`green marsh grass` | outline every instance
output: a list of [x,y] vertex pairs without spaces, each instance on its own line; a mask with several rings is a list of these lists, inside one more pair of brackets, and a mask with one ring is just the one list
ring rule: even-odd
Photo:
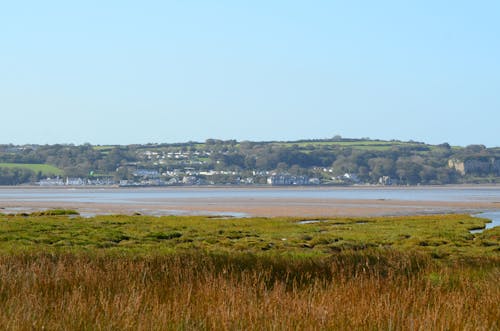
[[484,227],[486,220],[463,215],[442,215],[370,218],[329,218],[316,223],[300,224],[301,219],[281,218],[220,219],[200,216],[191,217],[105,216],[85,218],[74,215],[34,215],[26,216],[0,216],[0,329],[5,330],[363,330],[499,330],[500,286],[499,232],[497,228],[473,235],[468,232],[472,228]]
[[160,217],[112,215],[82,218],[73,210],[49,210],[29,215],[0,215],[0,253],[10,250],[60,252],[75,252],[94,250],[104,250],[108,252],[128,252],[149,254],[152,250],[162,252],[179,252],[193,250],[208,252],[236,252],[273,255],[324,256],[340,252],[372,249],[405,251],[412,250],[429,253],[442,253],[453,257],[498,256],[500,244],[498,227],[479,234],[470,234],[471,229],[484,228],[486,220],[465,215],[432,215],[420,216],[357,218],[328,218],[312,220],[316,223],[301,224],[302,218],[250,218],[232,219],[198,216],[170,216]]

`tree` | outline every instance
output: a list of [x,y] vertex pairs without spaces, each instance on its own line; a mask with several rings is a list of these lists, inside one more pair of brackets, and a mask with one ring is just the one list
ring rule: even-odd
[[394,161],[390,158],[379,157],[375,157],[368,160],[369,170],[369,175],[372,181],[377,182],[380,177],[386,176],[395,177],[395,165]]
[[404,157],[400,157],[396,163],[396,169],[397,167],[396,174],[398,175],[400,182],[413,185],[419,183],[421,180],[420,176],[420,172],[423,168],[422,164],[415,162],[412,158]]
[[357,173],[358,167],[354,162],[347,157],[343,156],[341,156],[332,164],[333,172],[334,174],[338,176],[338,175],[342,175],[346,173]]

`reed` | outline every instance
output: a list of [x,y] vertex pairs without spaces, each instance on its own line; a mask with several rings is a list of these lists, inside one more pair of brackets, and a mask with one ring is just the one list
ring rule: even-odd
[[305,259],[282,256],[259,256],[254,254],[189,252],[146,256],[100,254],[26,253],[0,255],[0,329],[5,330],[272,330],[337,330],[359,329],[382,330],[499,330],[500,268],[497,258],[486,258],[468,260],[438,261],[427,254],[412,252],[367,250]]

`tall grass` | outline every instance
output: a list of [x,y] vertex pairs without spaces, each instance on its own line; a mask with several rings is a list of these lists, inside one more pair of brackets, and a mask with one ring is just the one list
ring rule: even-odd
[[445,264],[434,260],[427,255],[390,251],[383,251],[343,253],[328,257],[301,259],[279,256],[259,256],[248,254],[208,254],[195,252],[153,256],[77,254],[24,254],[0,256],[0,330],[273,330],[369,329],[376,330],[499,330],[500,268],[496,259],[480,259],[463,262],[457,260]]

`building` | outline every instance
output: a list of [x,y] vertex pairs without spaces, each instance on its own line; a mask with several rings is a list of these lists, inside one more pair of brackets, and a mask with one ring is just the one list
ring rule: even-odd
[[286,174],[276,174],[267,178],[267,183],[271,185],[308,185],[309,183],[309,178],[306,176],[293,176]]
[[133,172],[133,175],[137,177],[148,178],[159,178],[160,176],[159,171],[157,170],[142,169],[138,169]]
[[381,185],[392,185],[393,183],[393,182],[390,176],[383,176],[379,178],[378,183]]

